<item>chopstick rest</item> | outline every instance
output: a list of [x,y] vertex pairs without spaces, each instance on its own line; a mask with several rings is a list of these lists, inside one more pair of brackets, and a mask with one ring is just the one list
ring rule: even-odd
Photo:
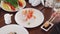
[[14,14],[5,14],[4,16],[5,24],[10,24],[11,22],[11,16]]
[[57,16],[54,16],[53,18],[53,16],[41,26],[41,30],[42,29],[46,31],[49,31],[53,26],[55,24],[52,23],[53,21]]
[[51,29],[54,24],[48,21],[42,25],[41,28],[42,29],[46,31],[50,30],[50,27]]

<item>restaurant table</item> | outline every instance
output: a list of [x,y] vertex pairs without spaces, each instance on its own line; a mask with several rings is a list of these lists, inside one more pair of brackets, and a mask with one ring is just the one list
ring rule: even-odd
[[[26,2],[27,4],[25,8],[34,8],[39,10],[43,13],[44,17],[44,21],[40,26],[33,28],[29,29],[31,28],[25,28],[28,30],[29,34],[50,34],[50,32],[52,29],[52,28],[48,31],[47,32],[41,29],[40,27],[44,22],[48,20],[53,12],[53,10],[51,8],[45,7],[41,4],[35,7],[31,6],[32,5],[28,3],[28,0],[26,0]],[[13,14],[12,19],[12,23],[10,24],[17,24],[14,19],[15,18],[15,14],[18,12],[11,13],[13,12],[8,12],[4,11],[1,7],[0,10],[0,28],[8,24],[5,24],[4,18],[4,14],[8,13]]]

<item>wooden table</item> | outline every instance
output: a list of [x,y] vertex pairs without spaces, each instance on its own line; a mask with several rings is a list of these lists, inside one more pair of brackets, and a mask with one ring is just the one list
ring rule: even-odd
[[[44,14],[44,18],[45,18],[43,23],[50,18],[50,17],[53,12],[51,8],[47,8],[42,5],[41,4],[35,7],[33,7],[29,4],[27,0],[26,0],[27,4],[25,8],[34,8],[39,10]],[[39,26],[35,28],[30,29],[26,28],[29,32],[31,34],[49,34],[51,30],[50,30],[47,32],[46,32],[39,27],[42,25]],[[0,8],[0,27],[2,27],[6,25],[4,19],[4,14],[8,13],[10,12],[7,12]],[[14,17],[16,13],[15,11],[15,13],[11,13],[9,14],[13,14],[12,19],[12,23],[10,24],[16,24],[15,19],[14,21]]]

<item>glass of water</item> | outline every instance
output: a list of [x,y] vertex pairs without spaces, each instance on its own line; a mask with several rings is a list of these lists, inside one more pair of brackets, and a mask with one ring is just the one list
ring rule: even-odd
[[60,11],[60,0],[54,0],[54,7],[53,5],[54,9],[53,7],[54,11]]

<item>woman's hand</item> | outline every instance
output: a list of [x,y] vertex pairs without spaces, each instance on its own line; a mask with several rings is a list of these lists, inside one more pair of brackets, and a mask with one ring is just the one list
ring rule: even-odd
[[56,12],[55,11],[52,15],[53,17],[57,16],[55,20],[53,21],[56,22],[60,22],[60,11]]

